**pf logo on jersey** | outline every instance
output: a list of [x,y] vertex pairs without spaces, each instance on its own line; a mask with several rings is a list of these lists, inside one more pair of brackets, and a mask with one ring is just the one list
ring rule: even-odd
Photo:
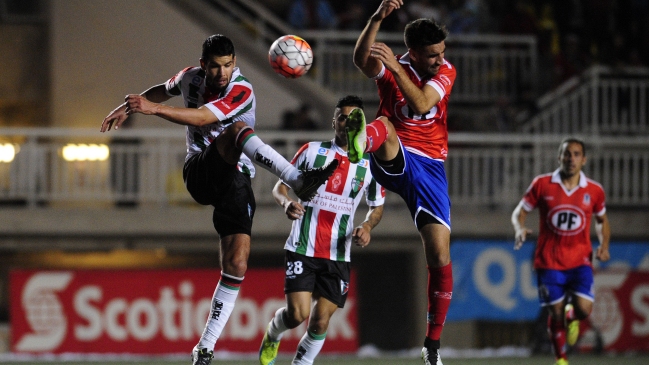
[[586,224],[586,216],[584,211],[572,205],[559,205],[548,212],[547,219],[548,226],[556,233],[559,235],[568,236],[575,235],[583,231]]

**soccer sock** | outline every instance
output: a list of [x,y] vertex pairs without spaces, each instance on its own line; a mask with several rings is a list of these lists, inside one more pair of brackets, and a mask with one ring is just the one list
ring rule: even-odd
[[369,153],[374,152],[386,141],[388,134],[388,129],[384,123],[377,119],[372,122],[366,126],[366,130],[367,140],[365,151]]
[[221,272],[221,277],[213,295],[211,308],[205,328],[197,346],[199,348],[206,348],[209,350],[213,350],[216,342],[224,328],[234,307],[236,299],[238,295],[240,287],[244,278],[235,277]]
[[559,319],[560,320],[554,321],[552,316],[548,316],[548,332],[553,349],[554,354],[556,359],[562,358],[566,359],[566,328],[563,320]]
[[326,333],[319,335],[315,334],[308,330],[304,335],[300,341],[298,345],[297,351],[292,363],[294,365],[308,365],[313,364],[315,358],[323,347],[325,341]]
[[572,321],[576,319],[574,308],[574,304],[567,312],[566,310],[565,317],[566,323],[570,323]]
[[452,263],[449,264],[439,268],[434,268],[428,267],[428,314],[427,323],[428,321],[426,336],[431,339],[439,342],[452,296],[453,283],[452,272]]
[[285,306],[276,311],[275,316],[271,320],[269,324],[267,333],[271,341],[280,341],[283,335],[283,333],[289,329],[285,323],[285,317],[287,312]]
[[294,189],[298,189],[302,187],[302,181],[300,180],[301,172],[270,146],[266,144],[256,135],[251,127],[243,127],[236,136],[235,145],[241,149],[243,153],[258,165],[277,176]]

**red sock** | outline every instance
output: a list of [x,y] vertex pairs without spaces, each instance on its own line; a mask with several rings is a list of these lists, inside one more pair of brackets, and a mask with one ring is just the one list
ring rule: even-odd
[[374,152],[386,141],[388,134],[388,130],[384,123],[379,120],[375,120],[366,126],[367,143],[365,152],[369,153]]
[[438,268],[432,268],[428,267],[428,322],[426,336],[433,340],[439,340],[445,321],[452,295],[453,284],[452,269],[452,265],[450,262],[448,265]]
[[552,316],[548,316],[548,332],[553,349],[554,353],[556,359],[562,358],[567,359],[566,352],[566,328],[563,320],[554,321]]

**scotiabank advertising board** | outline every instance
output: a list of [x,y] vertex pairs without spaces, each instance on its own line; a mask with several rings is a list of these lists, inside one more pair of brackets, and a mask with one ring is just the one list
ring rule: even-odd
[[[10,273],[10,293],[11,346],[15,353],[119,353],[152,354],[190,353],[202,333],[210,309],[212,295],[220,275],[219,270],[131,270],[42,271],[18,270]],[[283,290],[284,273],[282,269],[264,269],[247,272],[234,309],[215,350],[238,352],[257,352],[267,325],[277,309],[285,305]],[[353,275],[345,308],[338,310],[331,319],[323,352],[355,352],[358,348],[355,281]],[[293,353],[306,328],[306,323],[297,328],[286,332],[279,352]]]
[[595,300],[592,313],[588,320],[581,322],[580,330],[582,335],[577,345],[587,350],[594,347],[600,343],[605,350],[612,350],[617,352],[636,351],[649,351],[649,272],[619,271],[611,270],[603,272],[598,272],[595,277]]

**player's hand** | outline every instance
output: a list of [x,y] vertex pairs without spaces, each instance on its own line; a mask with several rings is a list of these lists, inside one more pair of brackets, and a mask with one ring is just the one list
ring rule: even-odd
[[129,117],[126,113],[126,104],[124,103],[115,109],[106,117],[104,119],[102,123],[100,131],[103,132],[109,131],[114,125],[114,129],[118,129],[121,124]]
[[384,64],[387,69],[394,73],[401,71],[402,69],[397,61],[393,52],[385,43],[377,42],[370,47],[370,56],[380,61]]
[[532,233],[532,231],[531,230],[526,228],[527,227],[521,227],[520,229],[516,230],[515,237],[515,241],[514,250],[517,250],[521,248],[523,244],[526,239],[527,235]]
[[352,240],[357,246],[364,247],[368,245],[370,241],[371,236],[370,234],[370,230],[366,224],[362,224],[355,228],[352,234]]
[[376,12],[372,16],[372,20],[377,21],[381,21],[390,14],[393,10],[398,9],[403,5],[403,0],[383,0],[380,5]]
[[610,253],[608,249],[608,247],[603,247],[601,244],[597,249],[596,254],[596,258],[600,261],[605,262],[609,260],[610,258]]
[[291,220],[295,220],[301,218],[305,212],[305,210],[302,205],[295,201],[287,200],[284,205],[284,210],[287,217]]
[[126,109],[125,111],[128,116],[134,113],[140,113],[148,115],[154,114],[158,104],[152,102],[148,100],[143,96],[139,94],[130,94],[125,97],[125,101]]

